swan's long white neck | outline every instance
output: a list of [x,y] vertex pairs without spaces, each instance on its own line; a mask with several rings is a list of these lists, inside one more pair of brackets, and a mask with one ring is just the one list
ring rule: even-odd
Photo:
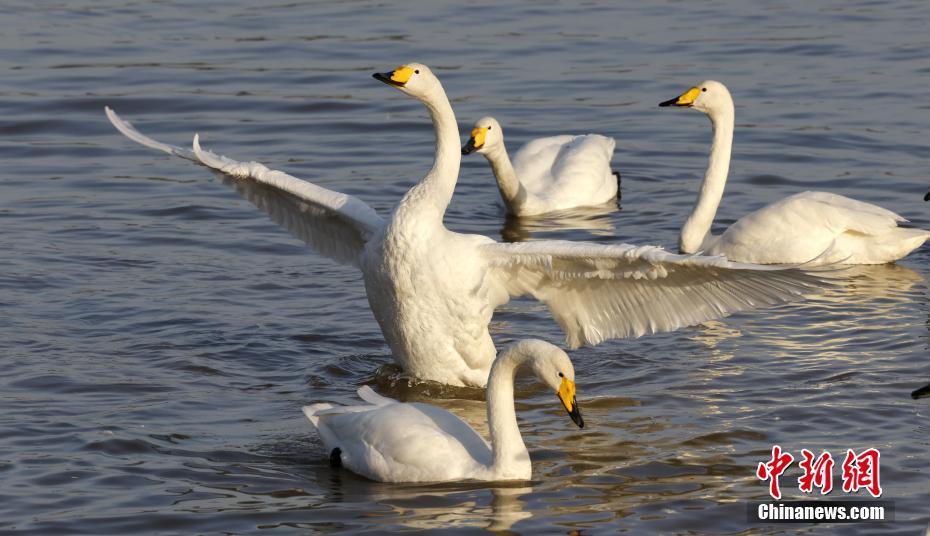
[[711,237],[709,233],[723,194],[730,164],[734,128],[735,114],[731,100],[729,106],[725,106],[708,114],[713,126],[713,140],[707,168],[695,206],[681,230],[678,249],[683,253],[695,253],[709,246]]
[[514,404],[514,381],[516,370],[530,359],[531,355],[522,350],[519,345],[508,350],[496,359],[490,371],[487,387],[487,410],[493,457],[490,471],[501,478],[508,475],[525,473],[531,464],[527,450],[518,427]]
[[406,194],[400,205],[415,207],[407,213],[427,218],[434,218],[440,223],[451,200],[458,177],[461,159],[461,149],[458,128],[453,109],[441,85],[437,85],[436,90],[422,99],[430,115],[436,135],[436,147],[433,167],[423,180]]
[[509,209],[512,209],[520,192],[520,184],[506,149],[503,142],[486,150],[483,154],[490,164],[503,200]]

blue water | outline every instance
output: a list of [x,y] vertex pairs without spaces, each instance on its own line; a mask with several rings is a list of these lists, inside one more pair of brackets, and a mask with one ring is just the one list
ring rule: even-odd
[[[0,308],[0,530],[37,534],[316,532],[367,532],[420,528],[601,533],[921,533],[930,521],[928,400],[908,396],[930,380],[930,245],[896,264],[853,271],[850,284],[798,303],[740,315],[671,333],[572,351],[587,428],[576,430],[548,391],[529,381],[518,386],[518,415],[534,464],[533,481],[515,484],[381,485],[335,469],[298,408],[317,401],[349,402],[365,382],[391,396],[440,404],[482,427],[482,392],[392,381],[392,358],[366,303],[359,273],[316,256],[205,169],[134,144],[114,131],[102,113],[107,104],[157,139],[185,146],[198,131],[205,146],[242,160],[256,159],[332,189],[356,195],[384,215],[431,165],[433,135],[423,106],[369,77],[410,60],[430,64],[452,99],[464,134],[474,120],[490,113],[503,122],[510,148],[542,135],[598,132],[618,139],[614,165],[623,174],[622,200],[616,209],[565,220],[507,221],[484,159],[467,157],[446,223],[451,229],[509,240],[557,238],[676,246],[678,229],[694,201],[710,139],[709,122],[698,113],[655,106],[708,77],[726,82],[737,103],[737,130],[730,178],[715,230],[762,205],[803,189],[822,189],[880,204],[930,229],[928,154],[930,5],[923,2],[817,2],[755,5],[736,1],[627,3],[403,2],[222,3],[101,1],[10,2],[0,5]],[[896,522],[877,525],[756,525],[746,523],[746,502],[767,498],[767,486],[753,475],[776,442],[799,458],[802,447],[841,458],[846,449],[880,448],[883,498],[896,502]],[[499,345],[530,335],[559,343],[563,335],[541,305],[514,301],[496,315],[491,332]],[[781,480],[787,499],[799,499],[796,464]]]

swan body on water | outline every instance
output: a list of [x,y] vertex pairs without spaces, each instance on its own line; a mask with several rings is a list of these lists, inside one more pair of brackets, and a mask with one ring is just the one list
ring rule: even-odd
[[575,395],[574,368],[565,352],[549,343],[538,340],[521,340],[504,349],[493,363],[487,385],[487,419],[491,440],[490,445],[465,422],[445,409],[422,403],[403,403],[378,395],[365,385],[357,393],[368,405],[337,406],[323,403],[304,407],[303,411],[317,431],[333,462],[370,479],[383,482],[435,482],[465,480],[530,480],[531,462],[517,424],[514,403],[514,376],[523,368],[530,368],[538,379],[554,391],[575,423],[583,428],[583,422]]
[[713,127],[713,141],[708,164],[696,204],[681,230],[679,248],[682,253],[698,253],[724,256],[734,261],[764,264],[795,264],[813,261],[817,263],[880,264],[894,261],[905,256],[930,238],[930,231],[899,227],[904,218],[884,208],[832,193],[808,191],[793,195],[757,210],[736,221],[720,236],[711,236],[710,229],[721,199],[729,170],[735,117],[734,103],[727,88],[720,82],[709,80],[691,88],[677,98],[662,102],[660,106],[690,107],[703,112],[709,117]]
[[162,143],[147,137],[107,108],[107,116],[118,130],[140,144],[183,157],[223,172],[236,190],[320,254],[361,269],[369,304],[397,363],[410,375],[451,385],[484,387],[497,351],[487,329],[495,308],[518,296],[531,296],[545,303],[565,333],[569,347],[598,343],[607,339],[673,330],[740,311],[786,302],[823,285],[822,276],[801,270],[733,263],[724,258],[675,255],[657,247],[557,241],[498,243],[488,237],[452,232],[442,222],[457,180],[461,155],[456,119],[440,82],[424,64],[411,63],[374,77],[425,103],[438,137],[433,166],[424,178],[405,194],[386,221],[360,199],[321,187],[255,162],[238,162],[202,149],[197,136],[192,151]]
[[494,117],[483,117],[475,123],[468,141],[462,149],[462,155],[474,152],[484,155],[490,164],[503,201],[509,213],[519,216],[535,215],[578,207],[604,204],[617,197],[619,176],[614,174],[610,166],[616,143],[613,138],[595,134],[554,136],[532,140],[518,150],[512,163],[505,146],[502,128]]

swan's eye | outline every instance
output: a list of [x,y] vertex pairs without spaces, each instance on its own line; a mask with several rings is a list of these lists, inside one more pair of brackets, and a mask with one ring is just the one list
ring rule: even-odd
[[487,129],[487,130],[491,130],[492,128],[492,126],[488,126]]
[[564,377],[563,373],[561,372],[559,372],[558,375],[560,377]]
[[700,91],[705,92],[707,91],[707,88],[705,87]]
[[414,72],[415,74],[419,74],[420,71],[419,70],[415,70]]

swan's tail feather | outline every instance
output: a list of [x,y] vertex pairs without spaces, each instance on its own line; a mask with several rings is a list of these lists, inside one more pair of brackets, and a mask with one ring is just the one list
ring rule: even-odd
[[377,406],[381,406],[397,402],[390,398],[377,394],[372,388],[367,385],[363,385],[356,391],[359,397],[370,404]]
[[917,228],[899,228],[897,229],[901,242],[901,247],[903,251],[899,256],[891,260],[896,260],[908,254],[914,250],[922,246],[930,237],[930,231]]
[[302,407],[302,411],[316,429],[320,430],[319,420],[320,422],[320,417],[319,413],[326,410],[334,408],[333,404],[325,403],[318,403]]
[[108,118],[115,128],[125,136],[130,139],[144,146],[196,162],[198,162],[196,155],[190,150],[160,142],[145,135],[140,132],[128,121],[123,119],[114,111],[107,106],[105,112]]

